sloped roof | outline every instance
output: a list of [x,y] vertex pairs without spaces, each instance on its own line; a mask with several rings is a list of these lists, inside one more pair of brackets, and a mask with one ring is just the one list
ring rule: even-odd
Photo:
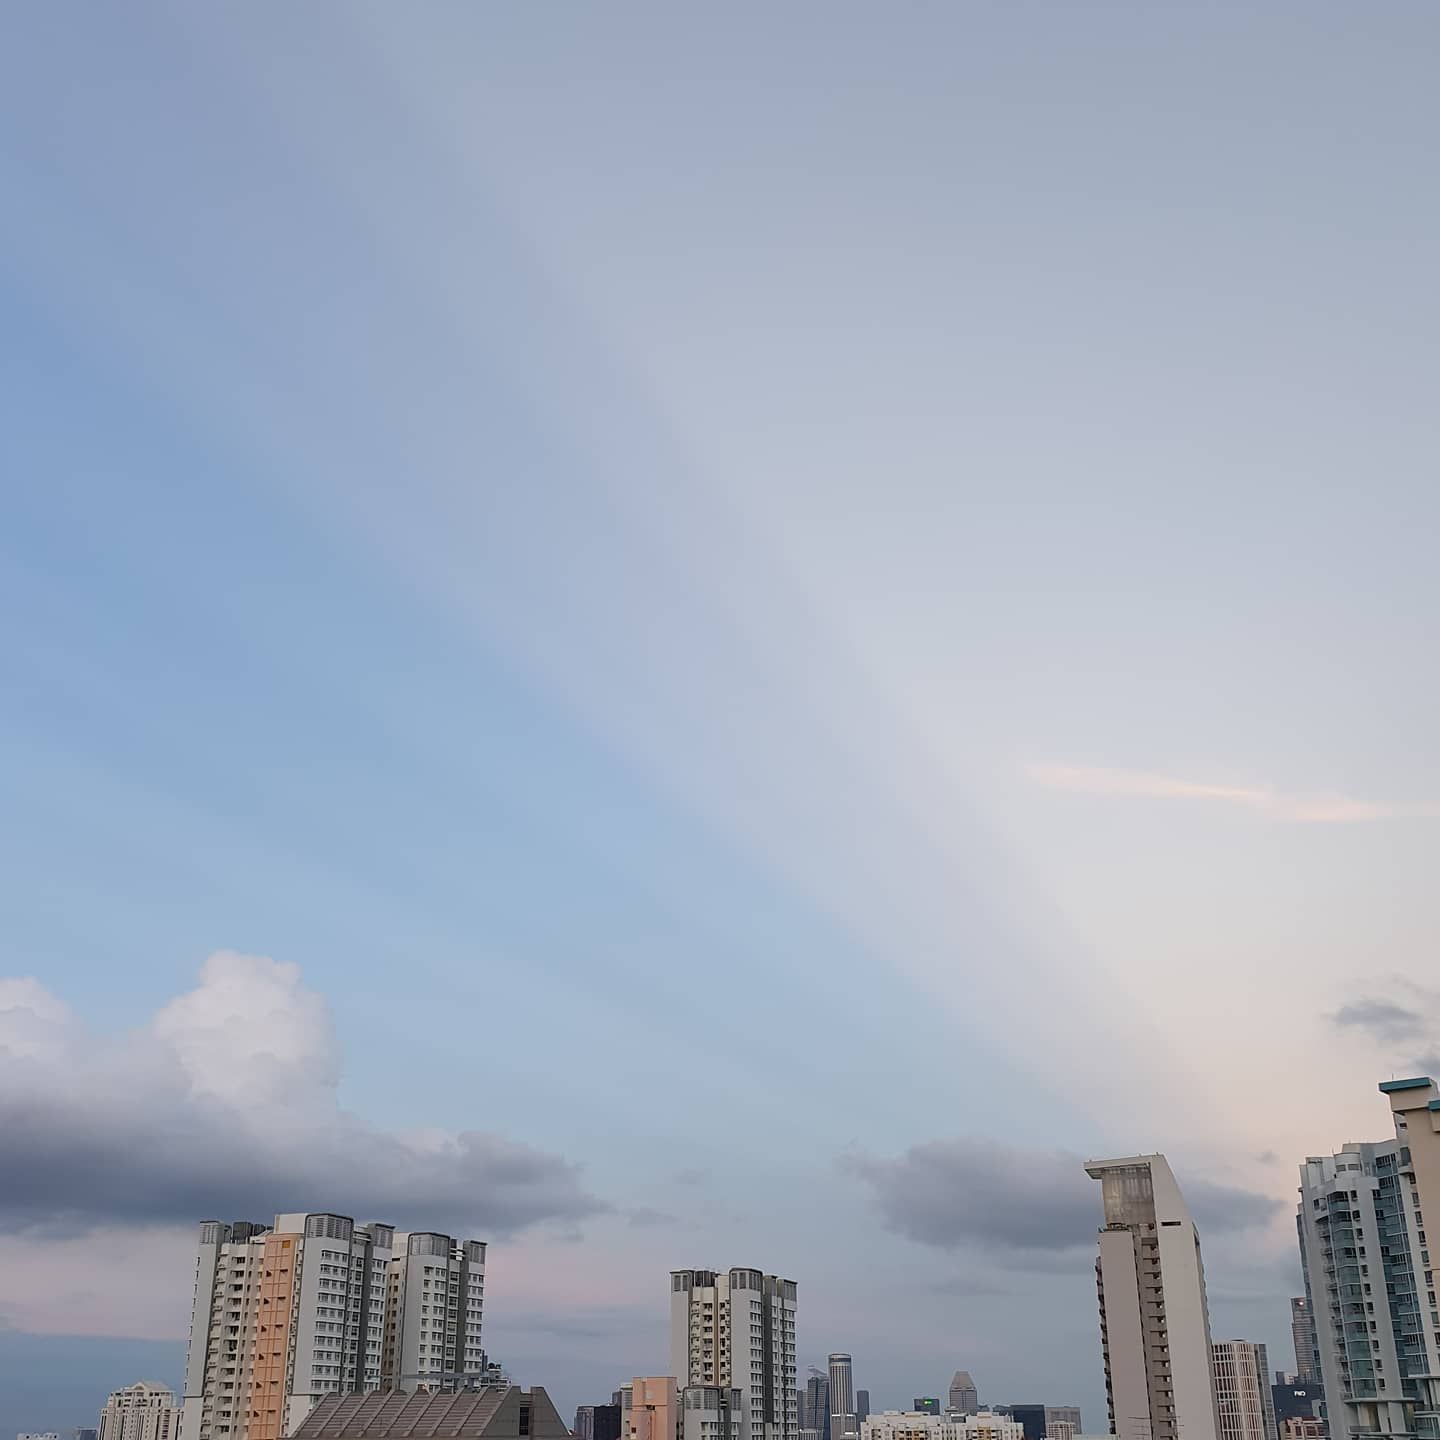
[[496,1384],[479,1390],[447,1393],[414,1393],[388,1392],[331,1395],[319,1401],[293,1433],[295,1440],[476,1440],[485,1435],[512,1387]]

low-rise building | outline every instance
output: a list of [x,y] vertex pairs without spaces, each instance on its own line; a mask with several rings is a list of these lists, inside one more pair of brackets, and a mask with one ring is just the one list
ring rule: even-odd
[[916,1411],[886,1411],[871,1414],[861,1428],[860,1440],[1025,1440],[1024,1426],[1019,1422],[987,1411],[968,1416],[938,1415]]
[[543,1388],[534,1387],[527,1391],[517,1386],[492,1386],[469,1390],[332,1394],[320,1400],[294,1429],[292,1440],[430,1440],[439,1435],[449,1440],[568,1440],[569,1431]]

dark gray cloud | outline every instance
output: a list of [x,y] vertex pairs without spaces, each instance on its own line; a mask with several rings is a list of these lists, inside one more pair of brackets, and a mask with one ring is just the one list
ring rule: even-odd
[[1343,1005],[1332,1017],[1334,1024],[1342,1028],[1355,1028],[1363,1030],[1382,1043],[1398,1044],[1417,1039],[1427,1031],[1427,1020],[1419,1009],[1399,1004],[1389,1000],[1361,999]]
[[212,956],[196,988],[167,1005],[146,1028],[116,1042],[81,1032],[59,1004],[34,982],[6,982],[0,997],[0,1230],[75,1231],[101,1224],[148,1226],[213,1218],[267,1220],[277,1212],[328,1209],[415,1228],[428,1227],[495,1239],[540,1222],[573,1223],[607,1208],[586,1190],[578,1167],[531,1145],[483,1131],[403,1134],[372,1126],[337,1105],[339,1065],[324,1001],[301,986],[298,970],[255,957]]
[[[924,1142],[891,1159],[851,1153],[840,1158],[841,1167],[868,1185],[885,1227],[921,1244],[949,1250],[972,1246],[999,1253],[1007,1266],[1046,1268],[1055,1264],[1061,1252],[1092,1244],[1100,1219],[1099,1187],[1084,1174],[1082,1156],[1062,1151],[1030,1150],[981,1139],[949,1139]],[[1263,1223],[1276,1211],[1279,1201],[1243,1189],[1182,1179],[1182,1187],[1200,1230],[1236,1230]]]

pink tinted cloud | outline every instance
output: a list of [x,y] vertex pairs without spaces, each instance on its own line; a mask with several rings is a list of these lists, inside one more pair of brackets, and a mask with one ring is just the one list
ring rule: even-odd
[[1200,782],[1143,771],[1053,764],[1032,764],[1027,767],[1028,778],[1044,787],[1091,795],[1126,798],[1209,801],[1238,806],[1281,822],[1309,824],[1346,824],[1397,818],[1440,818],[1440,806],[1425,804],[1381,804],[1331,792],[1300,794],[1283,792],[1270,785],[1235,785]]

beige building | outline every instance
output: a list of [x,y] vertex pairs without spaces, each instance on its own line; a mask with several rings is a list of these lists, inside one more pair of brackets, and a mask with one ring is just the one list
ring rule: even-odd
[[964,1416],[912,1411],[886,1411],[872,1414],[860,1425],[860,1440],[1024,1440],[1024,1427],[1019,1421],[985,1412]]
[[798,1440],[795,1344],[796,1282],[743,1267],[727,1271],[681,1270],[671,1272],[670,1356],[673,1373],[682,1386],[741,1392],[741,1440]]
[[1277,1436],[1266,1345],[1241,1340],[1214,1341],[1212,1353],[1218,1424],[1221,1440],[1276,1440]]
[[1096,1272],[1107,1394],[1112,1432],[1122,1440],[1219,1440],[1209,1321],[1199,1237],[1174,1176],[1163,1155],[1151,1154],[1088,1162],[1086,1172],[1101,1183],[1104,1224],[1100,1232]]
[[112,1393],[99,1417],[97,1440],[175,1440],[178,1430],[178,1411],[175,1393],[167,1387],[151,1382],[138,1382]]
[[624,1440],[676,1440],[680,1430],[680,1399],[675,1379],[668,1377],[636,1377],[631,1381],[629,1413],[622,1413]]
[[476,1240],[464,1241],[433,1232],[397,1233],[386,1275],[384,1336],[381,1357],[381,1373],[387,1386],[403,1390],[477,1382],[486,1361],[481,1343],[486,1245]]

